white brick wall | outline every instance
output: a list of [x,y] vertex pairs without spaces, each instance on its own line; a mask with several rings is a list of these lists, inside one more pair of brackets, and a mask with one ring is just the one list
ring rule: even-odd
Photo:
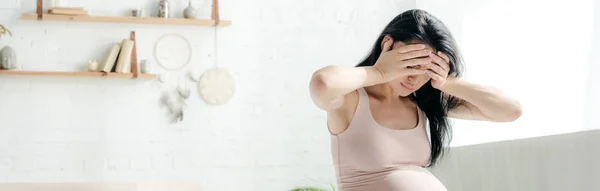
[[588,83],[587,90],[587,96],[586,119],[586,125],[587,129],[600,129],[600,122],[597,118],[600,111],[600,74],[600,67],[598,63],[600,63],[600,45],[600,3],[594,3],[594,26],[593,30],[595,34],[593,39],[591,40],[592,44],[592,48],[591,61],[589,73]]
[[[269,0],[237,1],[221,0],[221,18],[233,20],[234,25],[218,30],[219,64],[232,70],[238,83],[237,95],[227,105],[216,107],[208,106],[199,99],[194,89],[183,122],[171,125],[159,103],[160,89],[157,81],[132,81],[116,79],[0,76],[0,182],[191,180],[201,182],[207,190],[283,190],[302,185],[326,186],[334,181],[324,114],[312,106],[307,90],[307,84],[312,71],[328,64],[340,64],[353,65],[364,56],[383,26],[395,15],[416,5],[412,0],[380,0],[367,3],[359,0],[315,1]],[[20,67],[29,70],[77,70],[90,59],[102,60],[104,53],[110,44],[128,37],[131,30],[137,30],[138,57],[155,63],[152,54],[154,42],[163,34],[178,33],[189,39],[193,46],[194,53],[190,67],[203,71],[213,66],[213,28],[99,23],[35,22],[15,20],[22,13],[35,11],[35,0],[2,0],[0,4],[0,22],[12,29],[14,36],[0,39],[0,46],[8,44],[16,49]],[[92,14],[119,15],[141,5],[146,15],[156,7],[157,0],[70,0],[67,5],[87,7]],[[193,2],[205,19],[210,16],[210,0],[198,0]],[[174,12],[179,16],[187,0],[173,0]],[[170,73],[170,81],[174,79],[177,73]]]

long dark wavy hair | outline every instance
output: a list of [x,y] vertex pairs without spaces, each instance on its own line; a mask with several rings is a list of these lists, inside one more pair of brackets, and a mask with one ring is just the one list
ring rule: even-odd
[[[370,52],[356,67],[373,66],[378,59],[382,50],[381,43],[384,37],[388,35],[396,42],[419,42],[427,44],[433,48],[435,52],[440,51],[449,56],[449,77],[460,77],[462,72],[462,59],[455,41],[449,29],[437,18],[425,11],[417,9],[413,9],[404,12],[395,17],[383,30],[377,39]],[[444,153],[444,144],[449,143],[451,138],[451,126],[447,119],[447,112],[451,109],[462,104],[462,101],[455,97],[449,95],[445,95],[440,90],[433,88],[430,80],[428,82],[408,97],[417,104],[426,115],[429,121],[431,140],[431,155],[429,167],[434,166],[438,160]]]

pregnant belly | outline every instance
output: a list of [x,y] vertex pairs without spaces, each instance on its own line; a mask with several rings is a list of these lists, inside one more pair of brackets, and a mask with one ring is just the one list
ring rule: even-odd
[[340,191],[384,191],[447,191],[444,185],[432,174],[428,170],[421,167],[403,167],[400,169],[392,171],[380,177],[372,179],[370,181],[357,185],[343,185],[342,183],[343,189]]

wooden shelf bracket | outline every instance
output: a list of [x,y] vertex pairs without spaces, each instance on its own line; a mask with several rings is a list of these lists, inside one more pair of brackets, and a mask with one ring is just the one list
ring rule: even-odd
[[212,0],[212,12],[211,16],[212,20],[216,21],[215,22],[215,26],[218,26],[220,24],[219,11],[218,0]]
[[37,0],[37,16],[38,20],[42,20],[43,16],[43,0]]

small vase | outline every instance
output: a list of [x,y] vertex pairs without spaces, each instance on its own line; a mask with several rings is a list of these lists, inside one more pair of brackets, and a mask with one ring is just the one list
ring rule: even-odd
[[195,19],[197,14],[197,10],[192,6],[192,4],[191,0],[190,0],[187,8],[184,9],[184,17],[190,19]]
[[7,46],[0,50],[0,69],[5,70],[11,70],[16,68],[16,54],[13,48],[9,46]]
[[98,67],[99,68],[98,62],[95,60],[89,60],[88,63],[88,69],[87,67],[88,72],[95,72],[99,71]]
[[158,17],[165,18],[169,18],[170,16],[170,2],[167,0],[160,0],[159,3]]
[[147,60],[141,60],[140,64],[141,72],[145,74],[152,74],[152,69]]

